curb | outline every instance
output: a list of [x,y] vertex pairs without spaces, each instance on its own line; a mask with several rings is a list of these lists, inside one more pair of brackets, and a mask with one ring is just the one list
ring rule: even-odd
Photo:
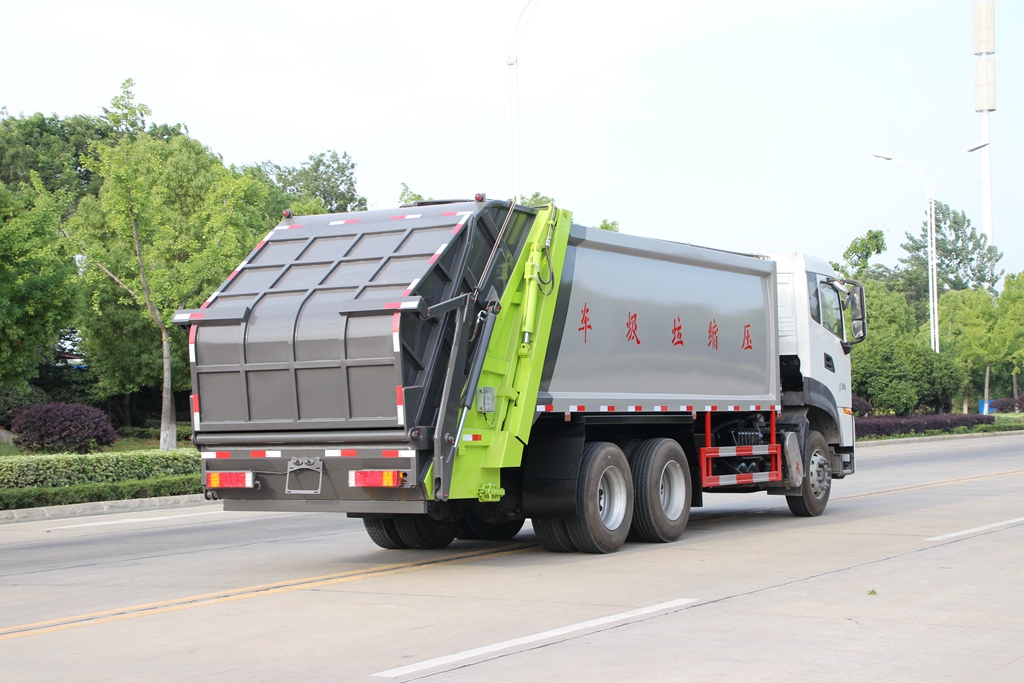
[[928,442],[998,437],[1019,436],[1024,435],[1024,430],[1009,430],[1005,431],[975,434],[953,434],[918,437],[879,439],[856,441],[856,449],[898,444],[910,444]]
[[202,494],[179,495],[151,498],[95,502],[76,504],[0,511],[0,524],[63,519],[80,516],[112,514],[150,510],[158,510],[220,504],[220,501],[207,501]]

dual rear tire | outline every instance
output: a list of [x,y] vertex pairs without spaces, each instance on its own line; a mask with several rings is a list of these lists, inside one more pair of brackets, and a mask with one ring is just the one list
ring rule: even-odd
[[595,442],[585,445],[577,488],[576,517],[564,520],[550,519],[533,519],[533,525],[539,541],[550,552],[567,552],[578,550],[590,553],[610,553],[616,551],[630,535],[647,542],[668,542],[676,540],[684,531],[689,515],[691,496],[691,476],[684,452],[678,443],[670,439],[652,439],[639,443],[634,452],[632,469],[620,447],[610,442]]

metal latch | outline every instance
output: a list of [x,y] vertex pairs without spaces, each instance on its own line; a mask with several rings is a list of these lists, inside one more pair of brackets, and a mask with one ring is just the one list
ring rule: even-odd
[[288,463],[286,477],[285,494],[316,495],[320,494],[323,474],[323,461],[318,457],[293,457]]

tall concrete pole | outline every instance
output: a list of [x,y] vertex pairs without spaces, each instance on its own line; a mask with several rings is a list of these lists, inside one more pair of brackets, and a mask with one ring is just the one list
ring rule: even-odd
[[[982,117],[981,143],[989,143],[989,113],[995,110],[995,59],[989,55],[994,54],[994,0],[976,0],[974,4],[974,35],[975,73],[975,107]],[[991,174],[991,162],[990,147],[986,146],[982,151],[982,229],[991,245],[993,241]]]

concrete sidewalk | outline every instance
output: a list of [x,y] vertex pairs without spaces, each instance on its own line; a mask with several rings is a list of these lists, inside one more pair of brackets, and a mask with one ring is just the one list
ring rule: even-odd
[[221,505],[220,501],[207,501],[202,494],[187,495],[125,500],[107,501],[0,511],[0,524],[68,518],[83,516],[191,507]]

